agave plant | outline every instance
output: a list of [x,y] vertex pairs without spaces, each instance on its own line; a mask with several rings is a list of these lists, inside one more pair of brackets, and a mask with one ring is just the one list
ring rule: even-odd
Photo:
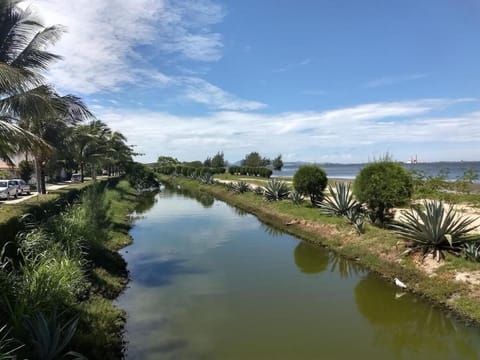
[[226,190],[231,191],[235,191],[236,189],[235,183],[231,182],[226,182],[228,183],[224,183]]
[[242,180],[235,183],[235,191],[239,193],[244,193],[250,191],[250,185],[245,181]]
[[354,199],[353,194],[350,190],[350,185],[342,182],[337,182],[334,189],[329,185],[328,187],[330,195],[324,198],[323,202],[318,203],[317,205],[323,213],[333,216],[346,216],[348,213],[353,211],[352,209],[360,207],[360,203]]
[[289,196],[292,201],[295,205],[299,205],[303,203],[304,199],[303,195],[300,193],[296,191],[292,191]]
[[480,262],[480,243],[478,242],[470,242],[465,244],[462,250],[463,254],[467,260],[473,261],[476,262]]
[[209,185],[214,184],[214,179],[212,175],[208,173],[201,175],[198,178],[198,179],[201,183]]
[[59,358],[62,356],[70,356],[76,359],[86,359],[82,355],[75,352],[69,352],[65,354],[65,350],[76,332],[78,323],[78,318],[72,318],[64,322],[60,318],[54,311],[54,313],[51,318],[47,318],[41,313],[35,316],[30,319],[26,320],[26,325],[31,337],[31,344],[37,359],[46,360],[51,360]]
[[17,341],[9,336],[9,330],[7,330],[7,325],[0,327],[0,360],[13,360],[17,358],[15,354],[18,350],[24,347],[24,345],[19,345]]
[[441,201],[424,201],[423,206],[425,210],[415,207],[410,210],[403,213],[404,220],[391,226],[396,233],[404,239],[412,242],[412,250],[422,250],[425,255],[432,253],[438,261],[443,257],[443,250],[457,254],[461,251],[463,245],[471,241],[477,240],[479,236],[472,236],[468,234],[476,227],[472,225],[476,219],[462,217],[458,215],[457,211],[451,206],[447,206]]
[[346,215],[345,215],[348,220],[354,227],[358,234],[362,234],[365,232],[364,221],[364,214],[361,207],[359,206],[355,206],[357,207],[353,207],[347,211]]
[[266,200],[271,201],[277,201],[282,200],[288,198],[290,192],[288,186],[285,182],[275,179],[270,179],[264,189],[264,196]]

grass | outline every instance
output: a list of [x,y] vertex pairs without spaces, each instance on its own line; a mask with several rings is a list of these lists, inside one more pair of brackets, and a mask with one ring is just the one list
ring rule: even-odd
[[408,285],[408,289],[455,313],[464,319],[480,323],[480,297],[475,289],[471,288],[468,284],[455,281],[455,272],[459,270],[480,270],[480,264],[470,262],[460,257],[447,256],[444,265],[430,275],[417,265],[415,258],[402,255],[406,248],[404,242],[392,232],[366,224],[365,234],[357,235],[351,226],[342,218],[325,216],[317,209],[312,207],[306,202],[301,205],[294,205],[291,201],[267,202],[261,197],[252,193],[238,194],[227,191],[223,185],[203,185],[191,180],[162,176],[160,180],[167,183],[178,184],[183,188],[208,193],[232,205],[257,216],[262,222],[312,243],[327,247],[345,257],[357,260],[360,264],[384,277],[391,282],[396,276]]
[[[0,321],[9,325],[14,336],[26,345],[21,351],[22,358],[30,356],[34,350],[35,344],[25,331],[25,317],[39,317],[48,322],[55,318],[57,313],[67,314],[72,319],[78,318],[78,330],[72,341],[71,348],[90,358],[114,359],[122,356],[125,315],[122,310],[116,308],[112,301],[123,291],[128,280],[128,274],[125,261],[118,253],[118,249],[132,242],[128,234],[130,223],[129,213],[133,211],[138,201],[135,190],[130,187],[127,181],[112,180],[88,187],[88,183],[76,189],[84,189],[79,201],[57,207],[46,202],[51,209],[33,228],[19,234],[14,238],[15,242],[8,245],[14,250],[8,256],[11,262],[3,262],[9,267],[4,271],[0,271],[0,285],[2,289],[0,300]],[[54,210],[61,211],[58,215],[52,216]]]

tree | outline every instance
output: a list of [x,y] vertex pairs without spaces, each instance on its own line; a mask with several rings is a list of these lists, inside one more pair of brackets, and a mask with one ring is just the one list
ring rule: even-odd
[[282,160],[282,155],[280,154],[275,158],[273,159],[272,163],[274,170],[279,171],[281,171],[283,167],[284,164]]
[[24,180],[24,181],[28,183],[30,181],[31,177],[34,172],[34,166],[32,162],[27,160],[22,160],[18,165],[20,178]]
[[391,208],[404,205],[408,203],[411,197],[413,190],[413,181],[411,173],[404,169],[400,163],[394,161],[387,157],[379,161],[368,164],[363,168],[357,176],[354,182],[353,190],[356,197],[360,202],[366,203],[373,217],[374,222],[382,227],[388,217],[388,213]]
[[222,152],[217,152],[217,153],[211,160],[211,166],[209,167],[218,168],[225,167],[224,153]]
[[258,152],[252,152],[248,154],[247,154],[244,160],[242,160],[242,166],[251,167],[262,167],[266,166],[270,164],[270,160],[267,158],[262,158]]
[[328,182],[327,174],[320,166],[316,165],[304,165],[299,167],[293,178],[293,185],[296,191],[306,196],[309,196],[313,207],[316,201],[321,201],[323,198],[323,192]]
[[63,30],[58,26],[45,27],[36,18],[29,8],[23,9],[18,6],[19,0],[1,0],[0,6],[0,76],[0,156],[5,159],[19,150],[30,150],[30,146],[47,146],[42,141],[26,129],[19,128],[15,123],[19,118],[41,116],[53,109],[48,97],[50,87],[43,85],[42,72],[47,69],[49,64],[60,57],[44,50],[49,45],[54,43],[59,37]]
[[158,167],[173,166],[180,164],[180,162],[175,158],[167,156],[159,156],[157,161],[157,165]]

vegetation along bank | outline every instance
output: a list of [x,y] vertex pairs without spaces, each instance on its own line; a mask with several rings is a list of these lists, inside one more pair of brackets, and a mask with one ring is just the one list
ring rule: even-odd
[[[472,232],[474,218],[468,218],[442,201],[429,201],[417,203],[419,198],[441,199],[445,198],[451,202],[461,202],[467,199],[474,205],[478,203],[480,195],[448,191],[442,187],[459,185],[445,183],[435,179],[421,179],[405,172],[398,163],[386,159],[373,163],[358,177],[352,188],[346,183],[329,184],[325,174],[312,167],[301,171],[303,178],[293,178],[293,183],[272,179],[267,182],[250,181],[249,177],[239,176],[220,181],[206,174],[187,178],[180,174],[158,175],[161,182],[185,189],[204,192],[255,215],[263,222],[310,242],[327,247],[361,264],[391,281],[398,279],[407,289],[450,311],[465,320],[480,324],[480,294],[477,289],[480,279],[479,252],[478,233]],[[414,205],[411,211],[399,218],[395,207]],[[423,222],[414,221],[422,217]]]
[[[128,232],[130,226],[128,214],[134,209],[139,195],[132,185],[139,185],[135,179],[125,180],[113,179],[108,182],[100,182],[86,187],[76,201],[67,205],[56,215],[47,216],[43,213],[28,217],[28,222],[22,231],[18,232],[13,240],[6,244],[1,258],[0,285],[2,292],[0,299],[0,355],[28,359],[55,359],[68,355],[74,358],[86,357],[93,359],[121,359],[123,348],[123,328],[125,320],[123,311],[115,306],[112,302],[124,288],[128,280],[127,264],[116,251],[132,242]],[[44,201],[44,207],[53,205]]]

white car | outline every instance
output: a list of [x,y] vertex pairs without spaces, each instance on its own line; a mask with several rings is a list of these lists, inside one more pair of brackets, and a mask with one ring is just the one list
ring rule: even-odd
[[12,182],[16,182],[17,186],[17,194],[23,194],[30,195],[31,192],[30,185],[27,183],[22,179],[13,179]]
[[16,198],[17,196],[17,191],[16,187],[12,184],[11,184],[9,180],[0,180],[0,199],[7,200],[11,198],[12,197]]

